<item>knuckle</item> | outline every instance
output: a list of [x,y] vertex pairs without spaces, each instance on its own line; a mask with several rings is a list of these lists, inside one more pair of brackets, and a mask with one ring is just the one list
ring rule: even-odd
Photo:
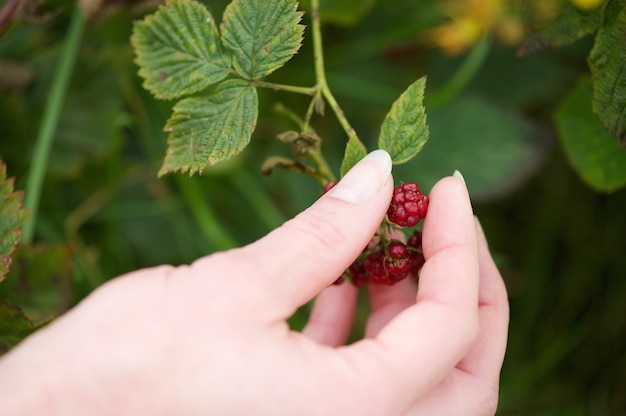
[[337,224],[330,212],[323,210],[306,210],[284,225],[294,233],[294,237],[298,239],[301,243],[324,249],[336,250],[338,246],[345,242],[348,238],[346,233],[339,224]]

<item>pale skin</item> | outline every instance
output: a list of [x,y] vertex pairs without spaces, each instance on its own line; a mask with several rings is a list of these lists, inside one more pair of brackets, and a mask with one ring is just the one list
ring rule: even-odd
[[[499,377],[506,346],[508,322],[507,296],[503,281],[489,253],[484,234],[474,218],[464,181],[459,177],[445,177],[431,190],[429,210],[422,229],[425,260],[418,289],[408,279],[392,287],[372,286],[368,288],[371,309],[364,339],[345,346],[352,324],[357,292],[351,285],[330,286],[374,235],[388,206],[393,186],[389,156],[378,150],[363,160],[334,188],[304,212],[256,242],[244,247],[203,257],[187,267],[162,266],[133,272],[108,282],[66,314],[22,342],[0,360],[0,401],[3,412],[13,415],[381,415],[493,415],[497,406]],[[302,332],[291,331],[286,322],[296,309],[319,294],[308,323]]]

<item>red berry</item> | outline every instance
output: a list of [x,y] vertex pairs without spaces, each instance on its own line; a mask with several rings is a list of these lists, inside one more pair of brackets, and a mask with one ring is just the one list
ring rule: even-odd
[[386,271],[393,283],[394,282],[401,280],[406,277],[410,269],[412,261],[411,262],[410,254],[405,244],[396,240],[392,240],[387,246],[387,255],[384,263]]
[[421,231],[416,230],[407,241],[407,247],[409,247],[409,251],[411,252],[422,251],[422,235]]
[[353,285],[357,287],[361,287],[368,281],[368,277],[366,271],[365,271],[363,262],[357,260],[348,268],[347,272],[350,278]]
[[385,272],[384,266],[384,262],[385,254],[381,249],[370,254],[365,258],[364,263],[364,268],[366,272],[370,282],[374,283],[383,284],[389,284],[390,282]]
[[[378,284],[392,285],[397,282],[405,278],[408,274],[411,265],[411,261],[404,245],[400,242],[393,242],[391,250],[387,246],[387,251],[380,249],[368,255],[365,260],[363,266],[371,283]],[[395,255],[400,254],[400,251],[404,251],[404,255],[397,258],[393,257],[389,252],[393,252]],[[399,245],[404,246],[403,250]]]
[[334,180],[329,182],[324,186],[323,191],[324,194],[328,192],[331,189],[339,182],[338,180]]
[[402,184],[394,189],[391,202],[387,214],[389,220],[398,225],[411,227],[416,225],[420,220],[426,216],[428,205],[428,197],[419,191],[419,185],[413,182],[408,182]]
[[410,270],[413,275],[417,276],[420,269],[425,263],[425,259],[423,254],[422,245],[422,233],[416,230],[412,236],[407,240],[407,245],[409,249],[409,256],[411,259],[411,266]]
[[399,259],[407,257],[407,246],[401,242],[396,240],[392,240],[387,247],[387,252],[390,257],[394,259]]
[[333,283],[333,285],[341,285],[345,280],[343,276],[340,276],[340,277],[336,279]]

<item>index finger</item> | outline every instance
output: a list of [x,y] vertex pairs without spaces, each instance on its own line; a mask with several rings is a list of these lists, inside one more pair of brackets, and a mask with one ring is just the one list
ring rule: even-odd
[[423,245],[426,261],[421,272],[416,304],[403,311],[384,328],[375,339],[375,345],[365,341],[347,348],[346,353],[355,355],[361,369],[370,369],[378,389],[382,386],[390,386],[389,394],[408,405],[443,379],[467,353],[478,333],[478,297],[479,273],[475,224],[468,193],[464,181],[459,178],[450,177],[440,180],[431,191],[429,209],[423,228]]

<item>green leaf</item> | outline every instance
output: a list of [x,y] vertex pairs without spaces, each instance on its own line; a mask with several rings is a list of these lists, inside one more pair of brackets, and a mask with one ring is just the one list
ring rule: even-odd
[[21,228],[26,222],[29,215],[29,211],[22,208],[23,192],[13,192],[14,182],[14,178],[7,179],[6,174],[6,166],[0,159],[0,282],[3,281],[10,268],[12,260],[11,255],[15,248],[21,237]]
[[145,79],[143,86],[160,99],[171,99],[196,92],[220,81],[228,75],[230,66],[230,57],[222,48],[218,31],[213,18],[208,10],[198,2],[186,0],[173,0],[160,7],[157,12],[134,25],[131,42],[136,54],[136,63],[140,66],[139,75]]
[[68,245],[51,246],[41,243],[34,245],[20,245],[13,254],[14,263],[6,279],[0,286],[0,299],[19,305],[22,311],[34,322],[42,322],[65,312],[71,305],[74,299],[73,288],[73,259],[76,255]]
[[388,151],[392,158],[394,164],[401,164],[407,162],[420,152],[427,140],[429,135],[423,100],[426,81],[426,77],[422,77],[414,83],[394,102],[390,111],[382,123],[378,144],[379,148]]
[[624,37],[626,32],[626,13],[623,1],[613,0],[607,5],[604,25],[599,31],[593,48],[588,59],[591,70],[594,90],[593,101],[593,111],[600,119],[609,132],[622,143],[626,146],[626,93],[626,41]]
[[303,39],[304,26],[299,24],[303,13],[297,11],[297,2],[293,0],[233,0],[227,7],[224,13],[222,27],[222,37],[224,46],[230,50],[233,55],[233,63],[235,71],[244,78],[251,80],[266,76],[282,66],[296,54],[300,47]]
[[626,149],[622,148],[604,128],[596,116],[592,113],[591,104],[591,99],[593,92],[592,83],[588,78],[584,78],[574,88],[561,104],[556,113],[556,125],[566,154],[571,164],[585,182],[590,186],[598,191],[611,192],[626,186]]
[[360,160],[367,155],[367,150],[363,143],[359,139],[351,136],[347,143],[343,160],[342,161],[340,169],[340,173],[341,177],[342,177]]
[[161,175],[179,170],[184,173],[189,170],[191,174],[203,171],[207,166],[211,166],[220,161],[228,159],[242,151],[248,144],[256,124],[258,109],[258,99],[256,89],[243,80],[229,80],[210,88],[204,95],[183,99],[175,105],[173,115],[168,121],[164,129],[170,133],[168,140],[169,147],[162,167],[159,173]]
[[34,325],[32,321],[25,315],[19,307],[4,301],[0,301],[0,355],[6,352],[13,347],[23,339],[43,325]]
[[531,28],[531,33],[520,49],[522,55],[534,52],[541,49],[558,47],[570,44],[586,36],[594,33],[600,28],[603,14],[603,7],[599,7],[589,12],[579,10],[568,1],[562,5],[562,10],[553,18],[546,22]]

